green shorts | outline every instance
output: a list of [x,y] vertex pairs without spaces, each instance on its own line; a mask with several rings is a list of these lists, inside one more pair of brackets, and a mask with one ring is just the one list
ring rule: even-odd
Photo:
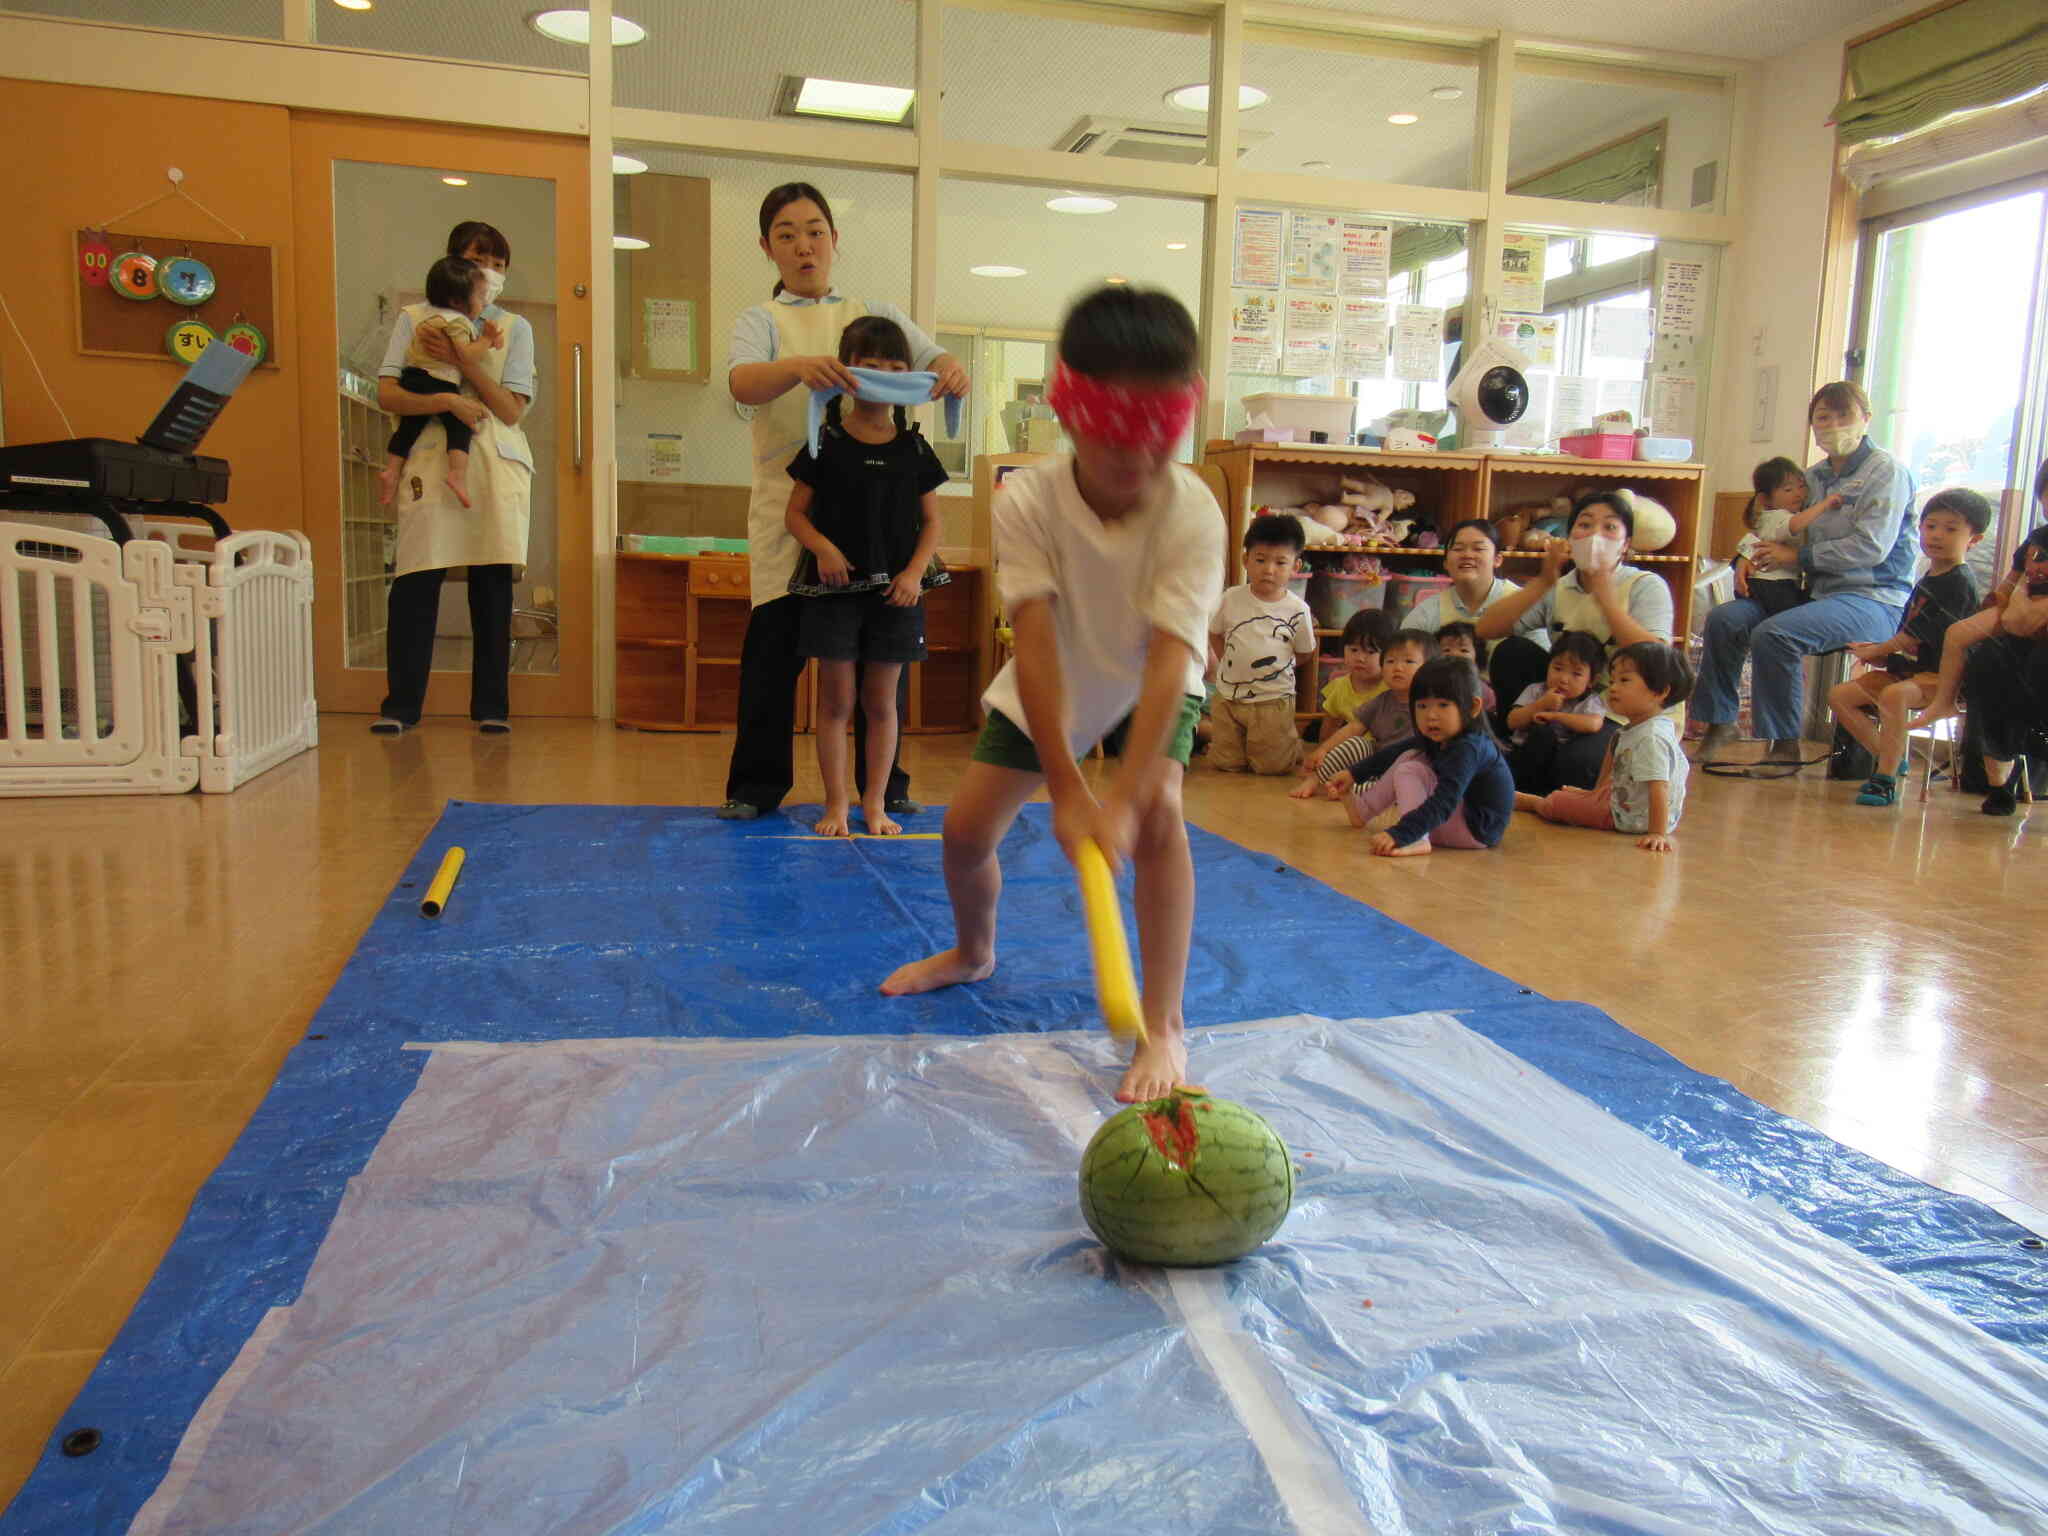
[[[1038,774],[1044,771],[1034,743],[1019,727],[999,710],[990,709],[972,755],[972,760],[1023,772]],[[1202,714],[1203,697],[1184,696],[1178,718],[1164,748],[1164,754],[1186,768],[1192,755],[1195,727]]]

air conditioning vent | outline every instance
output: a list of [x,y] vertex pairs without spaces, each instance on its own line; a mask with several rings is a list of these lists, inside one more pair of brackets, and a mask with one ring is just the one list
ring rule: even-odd
[[[1137,121],[1120,117],[1088,116],[1080,120],[1052,146],[1057,152],[1189,165],[1199,165],[1206,159],[1207,140],[1206,127],[1189,124]],[[1270,136],[1268,132],[1239,130],[1239,157]]]

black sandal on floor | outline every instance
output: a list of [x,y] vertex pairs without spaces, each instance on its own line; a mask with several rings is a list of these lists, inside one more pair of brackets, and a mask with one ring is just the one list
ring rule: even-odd
[[2010,816],[2016,813],[2019,802],[2023,799],[2031,801],[2027,778],[2027,759],[2023,756],[2015,760],[2003,783],[1992,788],[1979,807],[1984,815]]

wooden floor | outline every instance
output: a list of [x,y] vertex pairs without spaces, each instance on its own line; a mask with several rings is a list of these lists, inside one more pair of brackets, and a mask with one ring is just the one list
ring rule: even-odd
[[[10,1496],[173,1239],[194,1191],[224,1155],[446,799],[704,804],[719,798],[730,737],[642,735],[584,723],[521,721],[511,738],[480,738],[459,721],[435,721],[394,743],[369,736],[361,716],[323,719],[323,746],[226,797],[0,800],[0,1469],[0,1502]],[[1367,858],[1334,805],[1288,801],[1282,781],[1226,777],[1196,768],[1186,796],[1194,822],[1283,859],[1548,996],[1590,1001],[1694,1066],[1937,1185],[1974,1196],[2048,1233],[2048,1010],[2032,950],[2048,898],[2048,809],[2012,821],[1982,817],[1973,798],[1946,794],[1890,812],[1853,808],[1851,785],[1695,780],[1676,856],[1645,856],[1627,838],[1518,821],[1505,851],[1396,861]],[[920,797],[943,803],[967,759],[968,737],[913,739],[904,751]],[[1371,956],[1300,955],[1303,1011],[1315,1011],[1315,973]],[[815,770],[804,764],[797,796],[816,800]]]

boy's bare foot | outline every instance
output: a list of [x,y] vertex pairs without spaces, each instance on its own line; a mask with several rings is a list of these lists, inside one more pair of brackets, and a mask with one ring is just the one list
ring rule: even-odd
[[1184,1031],[1149,1028],[1146,1041],[1137,1045],[1115,1096],[1119,1103],[1144,1102],[1162,1097],[1184,1084],[1187,1056]]
[[465,509],[471,505],[466,485],[466,475],[452,468],[445,477],[445,482],[451,492]]
[[851,835],[849,806],[843,804],[837,805],[828,804],[823,815],[814,825],[813,830],[816,835],[829,837],[843,837]]
[[879,803],[873,806],[863,805],[863,816],[867,830],[871,835],[886,836],[900,835],[902,829],[900,824],[889,816],[884,808]]
[[994,958],[978,964],[967,959],[955,947],[900,967],[881,984],[879,991],[886,996],[915,995],[955,985],[972,983],[987,978],[995,969]]
[[1514,797],[1514,808],[1518,811],[1540,814],[1542,808],[1544,797],[1524,792],[1517,791]]
[[1323,791],[1327,799],[1338,800],[1346,796],[1353,786],[1351,779],[1346,775],[1341,774],[1323,784]]
[[1362,797],[1354,794],[1345,796],[1343,802],[1344,811],[1348,822],[1355,828],[1363,828],[1367,826],[1369,818],[1365,810]]
[[1312,774],[1303,778],[1299,784],[1288,792],[1290,798],[1305,800],[1313,799],[1319,787],[1319,782]]
[[1427,855],[1433,851],[1433,846],[1426,836],[1404,846],[1397,845],[1390,848],[1384,856],[1392,858],[1397,858]]

